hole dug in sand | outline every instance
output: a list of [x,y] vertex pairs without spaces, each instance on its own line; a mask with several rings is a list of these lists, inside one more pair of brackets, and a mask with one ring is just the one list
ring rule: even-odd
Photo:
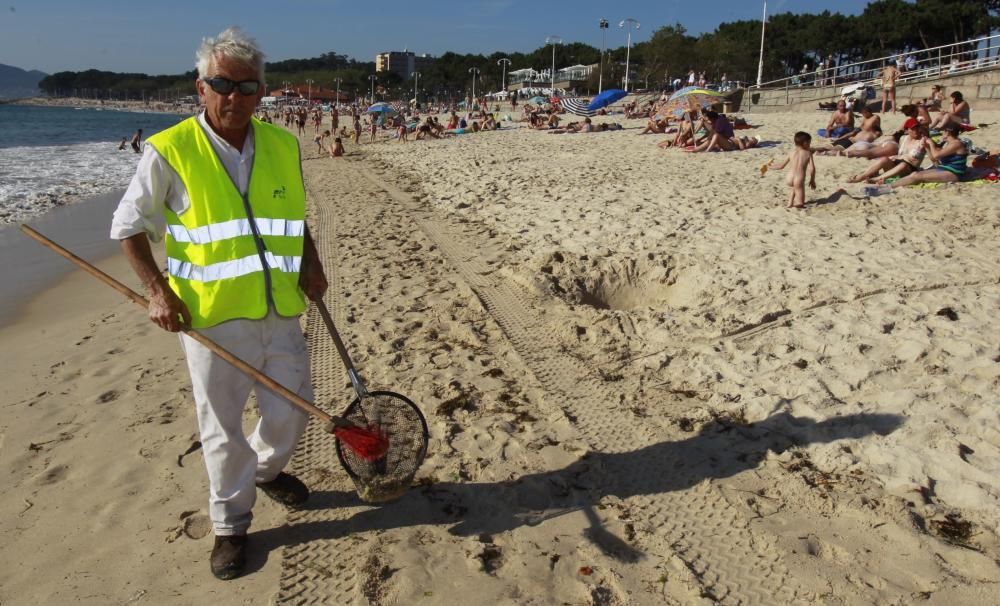
[[696,298],[699,290],[694,280],[689,279],[686,271],[678,271],[671,257],[660,257],[651,253],[640,259],[609,256],[593,257],[586,255],[575,257],[556,252],[540,268],[545,289],[570,303],[584,305],[603,310],[619,310],[628,311],[647,308],[656,308],[664,305],[679,306],[690,305]]

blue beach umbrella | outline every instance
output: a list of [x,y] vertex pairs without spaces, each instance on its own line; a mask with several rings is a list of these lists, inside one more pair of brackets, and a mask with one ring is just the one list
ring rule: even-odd
[[589,110],[595,111],[605,107],[627,96],[626,92],[620,89],[609,89],[602,92],[593,98],[588,107]]
[[381,102],[372,105],[368,108],[367,113],[392,114],[398,113],[396,109],[391,105],[387,103]]

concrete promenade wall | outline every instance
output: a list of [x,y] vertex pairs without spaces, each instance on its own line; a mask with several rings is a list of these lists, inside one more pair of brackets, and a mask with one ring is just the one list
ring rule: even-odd
[[[1000,110],[1000,68],[993,67],[986,69],[966,72],[954,75],[897,84],[897,106],[928,97],[933,84],[941,84],[946,98],[952,91],[959,90],[970,104],[973,110],[980,109]],[[759,113],[781,111],[800,111],[809,112],[817,110],[819,103],[839,100],[841,89],[850,83],[843,83],[836,86],[824,86],[820,87],[808,85],[776,89],[752,90],[744,93],[740,108],[742,112]],[[869,101],[881,103],[882,89],[880,85],[875,87],[876,99]]]

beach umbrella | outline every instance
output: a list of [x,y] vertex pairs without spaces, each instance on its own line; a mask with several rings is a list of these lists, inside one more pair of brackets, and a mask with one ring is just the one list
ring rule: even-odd
[[596,111],[609,105],[627,96],[626,92],[620,89],[609,89],[602,92],[593,98],[588,107],[591,110]]
[[388,103],[380,102],[372,105],[367,109],[367,113],[376,114],[374,113],[383,114],[393,114],[398,113],[394,107]]
[[725,95],[718,92],[694,86],[690,86],[681,89],[672,94],[664,106],[660,109],[660,113],[664,115],[672,115],[679,117],[690,110],[710,106],[720,102]]
[[597,112],[588,108],[589,104],[587,101],[579,99],[565,98],[561,100],[560,104],[566,112],[583,117],[589,117],[594,116]]

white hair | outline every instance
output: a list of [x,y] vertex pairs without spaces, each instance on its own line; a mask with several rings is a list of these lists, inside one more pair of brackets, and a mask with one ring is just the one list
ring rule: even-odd
[[196,67],[200,78],[206,78],[212,76],[208,72],[214,57],[223,57],[234,60],[256,69],[260,81],[264,83],[264,53],[258,48],[256,40],[237,27],[230,27],[220,33],[214,38],[204,38],[201,45],[196,53]]

